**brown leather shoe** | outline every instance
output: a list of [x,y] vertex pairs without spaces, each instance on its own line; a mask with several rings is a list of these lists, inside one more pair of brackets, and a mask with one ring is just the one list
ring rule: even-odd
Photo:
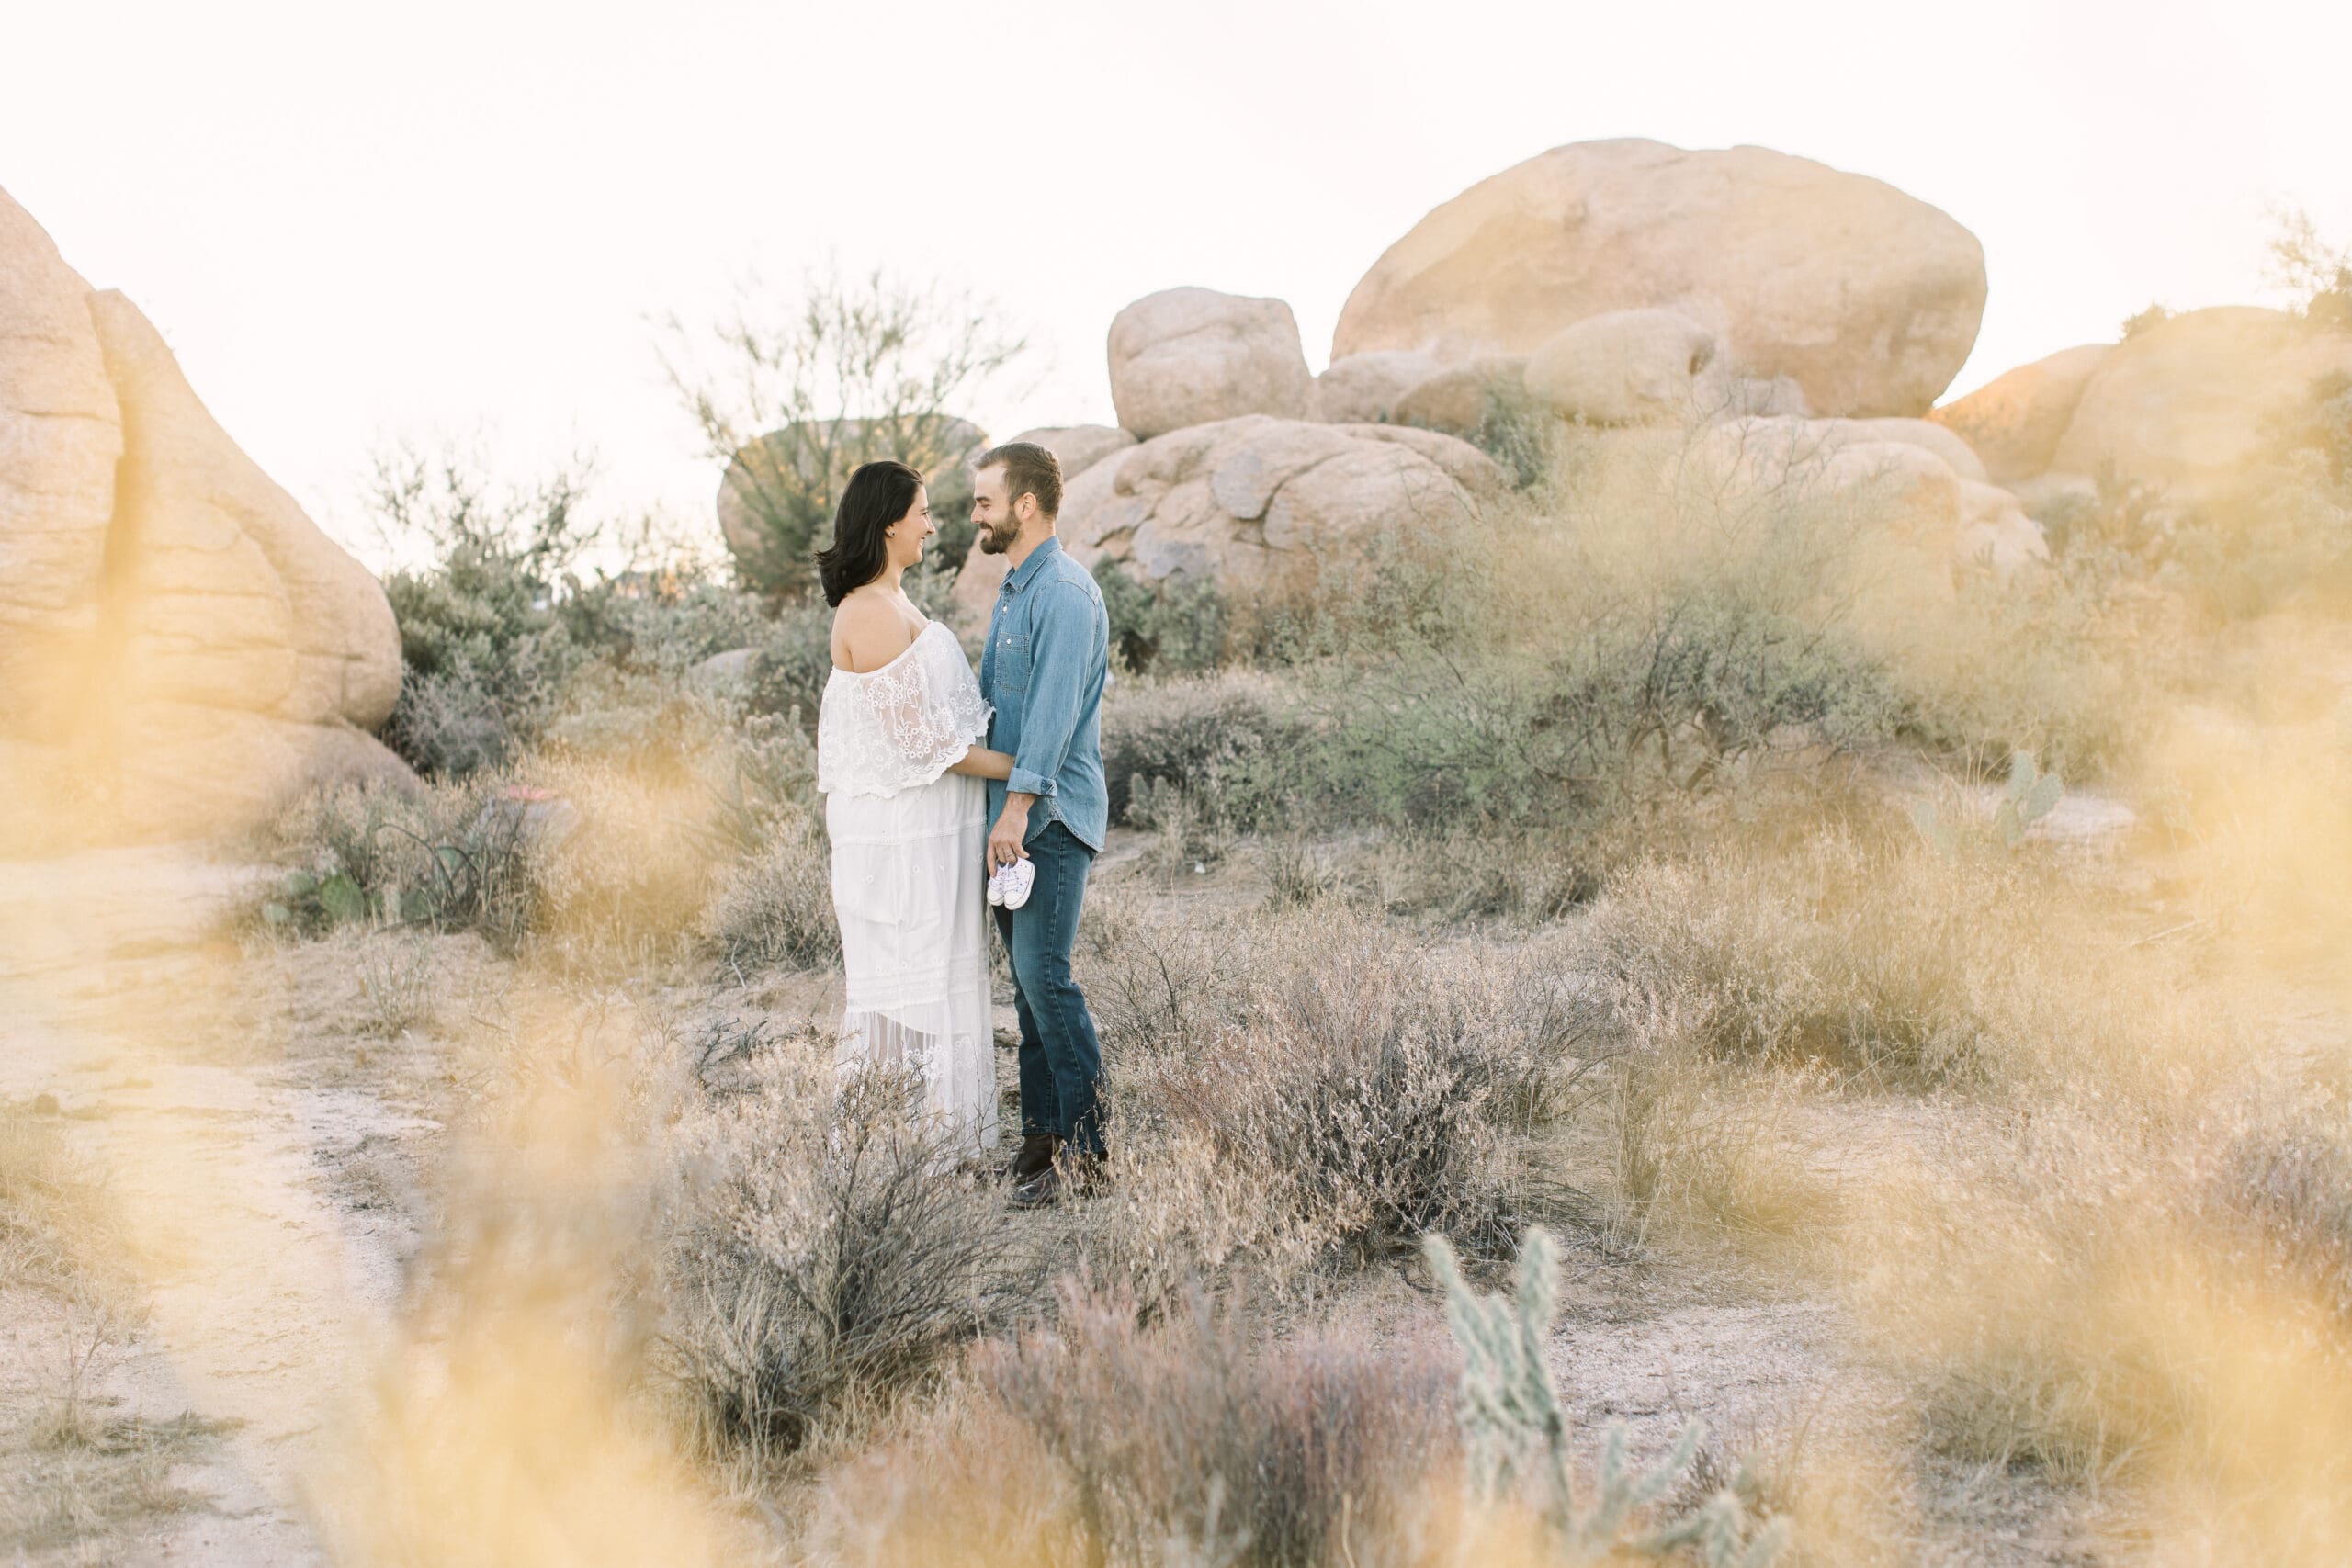
[[1040,1170],[1014,1187],[1010,1199],[1011,1207],[1024,1210],[1055,1206],[1062,1201],[1064,1187],[1058,1164],[1049,1163]]
[[1027,1181],[1051,1167],[1062,1145],[1061,1138],[1050,1134],[1024,1135],[1018,1151],[1004,1172],[1005,1178],[1017,1185]]

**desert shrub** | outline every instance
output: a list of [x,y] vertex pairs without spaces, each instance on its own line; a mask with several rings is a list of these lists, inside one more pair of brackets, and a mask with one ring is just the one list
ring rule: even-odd
[[1225,596],[1212,580],[1189,576],[1174,576],[1154,586],[1139,583],[1125,566],[1106,560],[1097,564],[1092,572],[1102,592],[1113,649],[1123,668],[1136,673],[1187,674],[1215,668],[1227,655],[1227,609]]
[[1584,831],[1691,795],[1712,794],[1777,768],[1813,768],[1826,756],[1883,744],[1901,724],[1904,697],[1883,662],[1864,645],[1852,615],[1859,523],[1841,507],[1787,485],[1743,491],[1677,478],[1669,438],[1618,444],[1564,432],[1545,484],[1469,522],[1440,525],[1379,543],[1375,567],[1334,604],[1299,650],[1298,677],[1313,726],[1262,769],[1254,795],[1293,800],[1314,819],[1330,822],[1544,826]]
[[1053,1325],[987,1348],[977,1370],[985,1385],[1068,1480],[1070,1517],[1094,1562],[1143,1564],[1166,1561],[1171,1551],[1231,1564],[1374,1563],[1419,1560],[1424,1512],[1451,1487],[1460,1453],[1449,1410],[1450,1368],[1430,1353],[1404,1353],[1326,1329],[1268,1344],[1199,1298],[1146,1331],[1129,1303],[1067,1287]]
[[802,724],[813,732],[824,689],[833,667],[831,651],[831,612],[819,599],[782,604],[757,644],[745,699],[753,713],[787,716],[797,710]]
[[[677,954],[697,939],[698,921],[709,900],[720,863],[708,827],[715,799],[702,772],[684,769],[650,777],[605,763],[543,760],[531,771],[536,785],[574,814],[568,830],[540,833],[529,845],[537,895],[536,929],[565,948],[599,961],[623,953],[645,959]],[[721,757],[707,751],[692,757],[697,770],[719,765]]]
[[1339,906],[1317,906],[1292,916],[1106,924],[1100,947],[1083,956],[1080,974],[1102,1030],[1124,1172],[1089,1248],[1102,1279],[1127,1281],[1148,1300],[1178,1286],[1187,1272],[1240,1271],[1277,1290],[1301,1289],[1435,1227],[1480,1247],[1507,1236],[1510,1222],[1534,1200],[1504,1149],[1503,1135],[1555,1111],[1568,1043],[1585,1027],[1577,995],[1554,969],[1480,952],[1433,953]]
[[275,860],[295,865],[268,888],[256,913],[267,926],[292,934],[315,937],[339,925],[422,923],[442,931],[477,930],[500,949],[512,951],[534,923],[541,897],[532,853],[549,830],[559,830],[569,811],[550,795],[485,775],[469,781],[413,790],[376,782],[324,788],[297,801],[266,832],[263,848]]
[[1557,463],[1563,424],[1556,409],[1527,389],[1518,378],[1497,378],[1486,387],[1481,419],[1468,438],[1499,464],[1515,487],[1524,490],[1549,477]]
[[820,832],[811,823],[775,830],[767,844],[721,874],[702,924],[727,961],[739,974],[774,966],[806,968],[828,964],[840,957],[840,935],[832,907],[829,849]]
[[1734,782],[1747,769],[1874,743],[1890,733],[1898,708],[1888,682],[1860,651],[1735,596],[1703,593],[1587,622],[1583,637],[1539,655],[1516,650],[1491,657],[1403,648],[1374,668],[1352,672],[1338,719],[1296,773],[1299,787],[1336,819],[1584,823]]
[[801,815],[797,803],[729,797],[708,775],[739,765],[734,750],[672,758],[679,772],[646,777],[604,762],[539,756],[513,770],[411,790],[374,783],[319,790],[290,807],[264,837],[263,852],[294,867],[264,890],[256,916],[270,928],[306,937],[354,923],[479,931],[501,952],[513,952],[530,938],[553,938],[561,950],[586,955],[667,953],[695,938],[721,860],[732,852],[719,822],[749,820],[758,834]]
[[1680,861],[1650,861],[1614,876],[1577,938],[1630,1047],[1755,1067],[1815,1067],[1853,1087],[2023,1091],[2103,1080],[2111,1093],[2172,1097],[2188,1084],[2221,1087],[2251,1048],[2252,1010],[2169,949],[2114,943],[2109,897],[2041,853],[2013,853],[1981,837],[1946,850],[1895,824],[1879,832],[1824,829],[1792,846],[1714,846]]
[[1292,687],[1279,676],[1237,670],[1182,678],[1118,681],[1104,703],[1102,728],[1103,761],[1114,820],[1124,820],[1139,784],[1150,780],[1181,788],[1199,797],[1197,807],[1242,828],[1271,821],[1280,813],[1283,753],[1298,744],[1308,725]]
[[956,1167],[944,1134],[906,1113],[910,1084],[885,1073],[836,1080],[822,1041],[813,1036],[764,1049],[744,1064],[742,1086],[689,1109],[681,1126],[682,1172],[673,1239],[663,1266],[665,1367],[687,1395],[701,1438],[709,1449],[793,1450],[808,1440],[821,1421],[862,1399],[882,1398],[932,1373],[957,1344],[1028,1303],[1042,1279],[1038,1258],[1011,1225],[999,1194]]
[[2215,1199],[2224,1213],[2242,1217],[2290,1271],[2309,1282],[2330,1303],[2346,1325],[2352,1327],[2352,1143],[2347,1143],[2343,1106],[2323,1096],[2288,1112],[2254,1118],[2230,1138],[2215,1180]]
[[1598,1174],[1605,1203],[1596,1217],[1595,1232],[1612,1249],[1633,1251],[1654,1244],[1691,1241],[1764,1253],[1786,1261],[1792,1254],[1830,1243],[1837,1207],[1835,1191],[1792,1147],[1792,1128],[1821,1086],[1804,1072],[1763,1073],[1667,1052],[1634,1050],[1596,1055],[1598,1090],[1583,1106],[1599,1133]]
[[424,542],[434,553],[431,566],[392,572],[384,586],[401,632],[403,664],[402,693],[384,733],[389,743],[422,772],[456,776],[498,764],[531,739],[584,654],[554,608],[564,572],[591,536],[580,507],[590,479],[584,460],[564,466],[534,485],[501,486],[475,457],[449,446],[435,453],[410,446],[379,452],[366,500],[387,537]]
[[2290,207],[2275,214],[2276,228],[2268,245],[2268,269],[2272,281],[2289,290],[2306,321],[2330,330],[2352,330],[2352,248],[2332,243],[2323,236],[2305,210]]

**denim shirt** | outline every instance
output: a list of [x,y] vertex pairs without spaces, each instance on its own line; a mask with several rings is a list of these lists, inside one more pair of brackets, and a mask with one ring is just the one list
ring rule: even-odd
[[1108,673],[1108,619],[1100,590],[1091,575],[1049,536],[1006,578],[992,611],[978,676],[982,695],[994,707],[988,744],[1015,758],[1009,781],[989,781],[989,821],[1001,815],[1008,790],[1035,795],[1029,837],[1057,819],[1091,850],[1100,852],[1107,832],[1108,795],[1101,751],[1101,703]]

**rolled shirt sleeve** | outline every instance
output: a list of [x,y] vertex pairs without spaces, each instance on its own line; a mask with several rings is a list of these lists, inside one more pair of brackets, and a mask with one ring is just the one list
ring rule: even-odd
[[1083,590],[1067,581],[1046,584],[1032,621],[1031,677],[1014,762],[1006,784],[1009,791],[1052,798],[1080,720],[1093,637],[1094,604]]

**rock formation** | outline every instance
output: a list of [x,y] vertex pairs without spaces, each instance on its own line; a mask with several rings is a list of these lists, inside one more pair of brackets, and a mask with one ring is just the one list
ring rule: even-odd
[[1184,287],[1148,296],[1121,310],[1111,324],[1108,345],[1111,389],[1120,425],[1145,440],[1171,431],[1253,413],[1296,419],[1307,416],[1311,383],[1292,310],[1281,300],[1241,297]]
[[[1152,439],[1088,468],[1066,490],[1057,532],[1065,548],[1083,564],[1115,563],[1148,583],[1178,576],[1212,581],[1230,593],[1255,595],[1305,586],[1328,553],[1387,534],[1478,513],[1480,500],[1503,487],[1502,472],[1476,448],[1436,432],[1379,424],[1330,425],[1257,415],[1193,426]],[[960,602],[985,606],[1002,573],[1002,560],[975,552],[956,590]]]
[[2287,312],[2249,307],[2223,307],[2188,311],[2135,333],[2105,356],[2087,378],[2049,465],[2052,471],[2092,477],[2109,468],[2124,479],[2167,486],[2192,495],[2227,483],[2257,454],[2271,419],[2307,394],[2314,381],[2330,372],[2352,374],[2352,334],[2322,331]]
[[1727,361],[1717,336],[1679,312],[1655,308],[1603,313],[1577,321],[1547,340],[1532,353],[1523,372],[1527,390],[1566,417],[1597,424],[1683,423],[1722,408],[1728,400]]
[[377,580],[334,544],[232,442],[203,407],[154,327],[119,293],[93,294],[22,210],[0,194],[0,729],[21,773],[66,768],[115,807],[121,827],[143,834],[229,830],[255,821],[309,782],[364,773],[405,776],[406,769],[367,733],[389,717],[402,676],[397,626]]
[[1882,182],[1758,147],[1689,152],[1651,141],[1625,140],[1565,145],[1504,171],[1435,209],[1384,254],[1349,297],[1334,333],[1333,360],[1373,351],[1419,351],[1452,365],[1491,355],[1530,355],[1565,329],[1595,315],[1649,307],[1673,308],[1720,336],[1745,374],[1792,378],[1817,413],[1860,416],[1924,414],[1969,355],[1987,294],[1983,248],[1948,215]]
[[1324,423],[1389,423],[1401,398],[1414,388],[1440,373],[1442,367],[1433,358],[1416,353],[1385,351],[1357,355],[1334,361],[1315,381],[1311,400],[1311,416]]
[[1488,355],[1443,370],[1414,386],[1396,400],[1389,419],[1396,424],[1422,427],[1465,437],[1475,434],[1493,405],[1514,401],[1524,394],[1525,357],[1514,355]]
[[2004,581],[2048,558],[2047,540],[2011,492],[1988,483],[1975,457],[1949,431],[1925,421],[1736,418],[1711,423],[1691,442],[1690,456],[1709,471],[1760,491],[1772,491],[1843,508],[1849,523],[1870,533],[1900,540],[1951,575],[1986,570]]
[[0,192],[0,735],[21,742],[57,741],[81,711],[99,613],[104,557],[122,442],[119,404],[89,314],[87,285],[67,266],[30,216]]
[[2071,348],[2008,371],[1970,395],[1933,411],[1928,417],[1963,438],[1982,460],[1993,481],[2007,484],[2047,472],[2086,386],[2113,349],[2113,344],[2087,344]]

